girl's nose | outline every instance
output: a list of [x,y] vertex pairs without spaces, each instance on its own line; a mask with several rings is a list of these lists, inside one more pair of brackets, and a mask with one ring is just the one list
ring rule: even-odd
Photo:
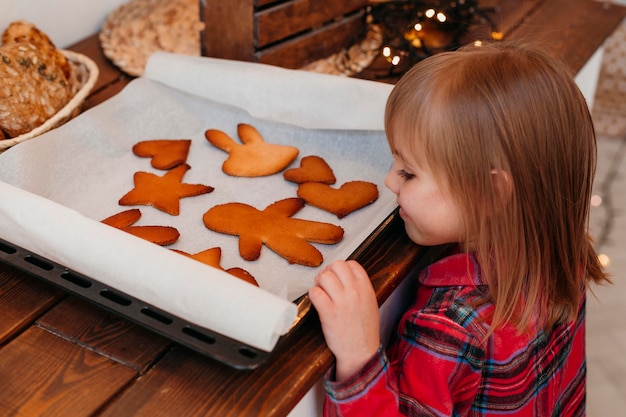
[[384,183],[387,188],[395,194],[398,194],[398,176],[394,174],[393,166],[388,172],[385,178]]

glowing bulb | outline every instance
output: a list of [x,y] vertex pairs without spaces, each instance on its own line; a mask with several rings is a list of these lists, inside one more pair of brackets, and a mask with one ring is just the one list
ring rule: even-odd
[[396,55],[392,58],[391,62],[392,66],[393,64],[394,66],[399,64],[400,60],[400,56]]
[[437,20],[442,23],[444,23],[447,19],[446,15],[444,13],[439,12],[436,16],[437,16]]
[[592,196],[590,200],[590,203],[592,207],[599,207],[602,203],[602,197],[599,195],[596,194]]
[[411,45],[416,48],[420,48],[422,47],[422,43],[419,37],[416,37],[410,41]]
[[423,27],[421,23],[417,23],[414,25],[414,29],[417,31],[421,31]]
[[432,8],[425,11],[425,16],[429,18],[432,18],[434,15],[435,17],[436,11]]
[[390,57],[391,55],[391,49],[387,46],[383,48],[382,52],[384,57]]
[[482,41],[478,40],[475,40],[473,43],[473,45],[477,47],[481,47],[482,45]]
[[608,267],[611,263],[610,257],[608,255],[604,254],[599,254],[598,257],[598,259],[600,263],[603,267]]
[[502,32],[494,31],[491,34],[491,38],[495,40],[502,40],[503,38],[503,34]]

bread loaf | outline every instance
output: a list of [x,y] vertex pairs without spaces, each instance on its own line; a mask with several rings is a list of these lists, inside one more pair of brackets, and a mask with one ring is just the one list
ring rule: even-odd
[[72,98],[72,90],[68,78],[71,68],[63,55],[44,34],[30,23],[20,21],[12,23],[1,35],[2,45],[0,45],[0,132],[0,138],[15,137],[28,132],[39,126],[65,106]]

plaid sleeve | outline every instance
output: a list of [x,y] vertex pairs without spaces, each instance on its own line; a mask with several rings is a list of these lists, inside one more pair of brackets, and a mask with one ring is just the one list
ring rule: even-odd
[[332,373],[327,374],[325,385],[327,396],[324,408],[324,415],[330,417],[366,416],[370,415],[383,416],[449,416],[466,415],[477,392],[484,352],[480,340],[463,327],[450,318],[439,314],[426,314],[422,312],[410,315],[402,328],[402,337],[391,356],[398,358],[391,364],[381,349],[356,376],[340,383],[331,382]]
[[389,415],[385,410],[393,409],[398,410],[398,393],[395,377],[390,368],[388,359],[381,346],[377,352],[364,366],[361,370],[348,379],[340,382],[334,382],[334,367],[328,371],[324,379],[324,386],[327,394],[324,406],[324,416],[328,417],[351,416],[361,416],[374,415],[378,416]]

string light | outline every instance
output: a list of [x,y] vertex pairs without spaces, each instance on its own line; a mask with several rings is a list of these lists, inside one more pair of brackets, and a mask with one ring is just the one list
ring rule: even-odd
[[[597,208],[602,206],[603,202],[602,196],[598,194],[593,194],[590,199],[590,206],[593,208]],[[607,254],[603,253],[599,253],[597,256],[599,262],[604,268],[608,267],[611,263],[611,259]]]
[[494,25],[486,14],[496,10],[492,8],[479,8],[476,0],[439,1],[435,0],[426,1],[410,0],[392,0],[375,3],[367,8],[367,22],[370,27],[378,27],[382,35],[382,45],[379,52],[392,67],[388,70],[390,75],[394,72],[394,67],[400,67],[404,69],[424,58],[439,52],[456,49],[460,46],[460,40],[471,25],[476,23],[477,18],[481,18],[481,23],[488,23],[490,28],[488,32],[492,39],[502,40],[502,33],[492,29]]
[[602,203],[602,197],[600,196],[601,195],[595,194],[591,197],[590,202],[591,206],[594,207],[599,207]]
[[602,254],[598,254],[598,259],[603,268],[610,266],[611,262],[610,258],[608,255],[601,253]]

